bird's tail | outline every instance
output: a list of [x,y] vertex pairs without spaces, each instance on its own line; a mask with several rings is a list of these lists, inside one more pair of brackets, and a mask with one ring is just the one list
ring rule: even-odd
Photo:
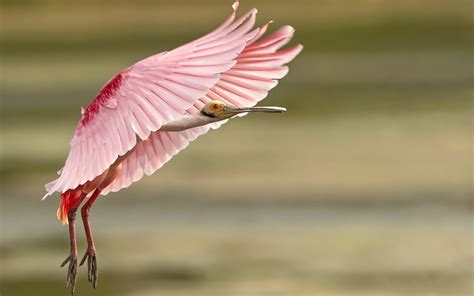
[[68,222],[68,212],[75,207],[77,207],[83,197],[84,192],[83,194],[82,188],[78,187],[79,188],[68,190],[62,193],[61,196],[59,206],[57,210],[57,215],[58,219],[63,223],[61,224],[67,224]]

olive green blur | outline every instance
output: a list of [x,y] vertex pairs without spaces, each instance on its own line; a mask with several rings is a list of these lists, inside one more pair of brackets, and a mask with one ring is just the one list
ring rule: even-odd
[[[472,177],[473,145],[473,34],[472,1],[408,1],[241,0],[240,13],[258,7],[257,24],[262,25],[271,19],[270,31],[289,23],[297,29],[292,44],[301,43],[306,48],[290,65],[289,75],[271,92],[264,104],[288,108],[284,114],[249,114],[199,138],[151,177],[146,177],[131,187],[99,199],[90,214],[98,253],[99,283],[94,295],[130,295],[317,296],[472,295],[474,271]],[[30,295],[69,295],[64,286],[67,271],[58,267],[68,253],[68,229],[56,220],[57,195],[41,202],[44,184],[54,179],[65,158],[82,106],[86,106],[105,82],[120,70],[149,55],[173,48],[209,32],[230,14],[232,0],[168,1],[118,1],[4,0],[1,5],[1,131],[0,294],[7,296]],[[87,279],[85,267],[79,269],[77,295],[93,295]],[[79,257],[85,250],[85,238],[78,220]]]

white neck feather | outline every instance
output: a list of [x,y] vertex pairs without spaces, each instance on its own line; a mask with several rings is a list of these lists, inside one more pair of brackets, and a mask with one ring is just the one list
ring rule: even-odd
[[224,118],[215,118],[203,115],[199,113],[192,115],[184,115],[180,118],[166,123],[162,125],[159,131],[180,131],[200,126],[219,121],[226,119]]

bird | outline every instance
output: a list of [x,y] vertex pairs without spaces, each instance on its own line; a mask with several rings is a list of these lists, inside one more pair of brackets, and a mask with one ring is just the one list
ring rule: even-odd
[[287,110],[281,107],[256,106],[289,70],[287,64],[303,50],[301,43],[282,49],[293,37],[295,29],[287,24],[272,33],[264,36],[272,21],[255,28],[257,9],[253,9],[236,19],[239,1],[232,3],[232,14],[219,26],[202,37],[169,51],[158,53],[146,58],[119,72],[103,86],[89,105],[81,110],[81,116],[70,144],[70,149],[63,167],[59,170],[57,179],[45,185],[46,193],[43,199],[57,192],[61,194],[56,216],[62,223],[68,225],[70,252],[60,267],[68,266],[65,286],[74,296],[78,269],[78,256],[75,220],[79,206],[87,242],[87,249],[79,264],[81,267],[87,260],[88,280],[96,289],[98,279],[97,254],[89,220],[90,209],[98,197],[126,188],[146,175],[152,174],[199,136],[218,128],[232,118],[241,117],[253,112],[281,113]]

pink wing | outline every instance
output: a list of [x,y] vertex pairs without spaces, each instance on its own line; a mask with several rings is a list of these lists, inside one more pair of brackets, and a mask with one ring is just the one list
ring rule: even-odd
[[[259,34],[249,41],[243,52],[237,58],[237,63],[229,70],[222,74],[220,80],[199,100],[185,112],[189,114],[198,113],[207,101],[218,100],[237,106],[252,106],[267,96],[269,90],[277,85],[277,80],[285,76],[289,69],[283,65],[290,61],[302,50],[302,46],[298,45],[286,50],[276,51],[290,41],[295,30],[289,26],[285,26],[271,35],[259,41],[255,42],[266,30],[267,25],[259,29]],[[155,132],[146,140],[138,144],[136,149],[122,164],[122,171],[115,181],[102,191],[103,195],[120,190],[139,180],[145,175],[151,175],[181,150],[188,146],[188,144],[199,136],[208,132],[210,128],[217,128],[227,121],[223,121],[208,125],[194,128],[179,132]]]
[[[63,192],[95,178],[107,169],[120,155],[124,155],[137,144],[137,135],[142,141],[124,163],[121,175],[109,187],[104,190],[103,194],[128,186],[146,174],[151,174],[198,136],[208,131],[209,127],[200,127],[177,133],[168,133],[156,132],[162,124],[178,118],[184,114],[198,112],[203,104],[210,99],[220,99],[239,106],[252,105],[265,96],[268,90],[277,83],[272,79],[282,77],[287,73],[287,68],[281,66],[295,56],[302,49],[298,47],[291,50],[275,53],[278,48],[288,41],[291,37],[281,38],[273,35],[259,42],[253,42],[262,35],[266,27],[249,32],[254,25],[256,10],[252,10],[238,20],[234,21],[237,5],[233,4],[234,12],[221,26],[205,36],[172,51],[154,55],[117,74],[112,80],[108,82],[90,105],[84,111],[71,144],[69,155],[58,179],[46,185],[47,193],[45,197],[56,191]],[[284,27],[283,31],[293,31],[288,27]],[[244,91],[250,91],[249,95],[244,95]]]

